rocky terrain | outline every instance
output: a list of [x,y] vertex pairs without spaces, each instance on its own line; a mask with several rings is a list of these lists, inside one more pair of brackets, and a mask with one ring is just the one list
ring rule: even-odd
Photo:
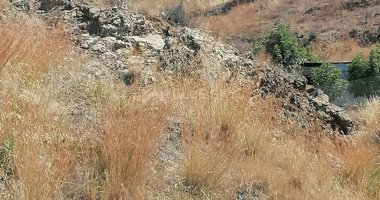
[[[177,75],[182,76],[193,75],[202,77],[209,81],[221,79],[227,82],[234,78],[241,84],[250,84],[250,82],[258,82],[263,95],[280,92],[277,97],[285,100],[290,105],[284,105],[284,114],[298,118],[303,127],[307,127],[308,119],[313,116],[331,125],[334,130],[338,129],[347,135],[352,127],[352,121],[345,115],[343,110],[329,103],[329,97],[306,83],[306,79],[294,73],[290,74],[279,68],[274,68],[259,62],[249,55],[244,55],[232,47],[216,41],[211,37],[199,30],[183,27],[176,27],[159,18],[146,16],[118,7],[103,9],[85,4],[66,1],[55,1],[51,3],[43,2],[38,6],[37,14],[53,25],[59,22],[64,22],[69,28],[72,39],[78,47],[82,49],[101,65],[108,69],[123,81],[127,85],[131,85],[137,78],[140,85],[146,85],[158,80],[160,76]],[[21,10],[31,6],[18,2],[14,5]],[[300,117],[302,112],[307,112],[306,116]],[[102,72],[98,71],[96,76],[100,76]],[[58,16],[54,11],[60,12]]]
[[[188,80],[199,80],[212,85],[220,82],[227,87],[236,85],[236,92],[248,88],[249,95],[242,101],[251,103],[276,101],[279,106],[279,118],[275,119],[276,123],[288,122],[296,125],[294,129],[308,131],[316,127],[334,137],[342,137],[356,131],[358,122],[352,121],[345,110],[329,102],[329,97],[319,90],[307,84],[306,78],[295,72],[286,71],[280,67],[258,61],[258,59],[249,53],[243,53],[232,46],[222,43],[201,30],[176,24],[164,17],[153,17],[133,11],[125,3],[105,8],[91,3],[63,0],[47,0],[32,2],[20,0],[11,0],[8,7],[0,14],[0,26],[9,19],[34,17],[45,22],[50,27],[63,26],[68,32],[68,36],[73,45],[73,52],[81,56],[78,82],[93,86],[96,81],[107,79],[114,84],[123,83],[122,90],[146,93],[153,95],[160,92],[150,90],[151,87],[158,86],[174,79],[182,83]],[[208,193],[197,189],[200,185],[192,184],[191,180],[184,181],[182,186],[177,183],[181,177],[181,164],[186,158],[186,133],[192,135],[197,133],[197,125],[179,119],[174,113],[170,118],[169,127],[165,127],[156,151],[153,151],[154,159],[144,160],[152,164],[153,178],[149,178],[149,182],[165,180],[163,184],[153,188],[163,189],[163,194],[148,194],[151,199],[182,198],[175,192],[183,186],[186,194],[201,199],[208,199]],[[78,104],[74,96],[77,86],[68,84],[66,77],[50,78],[55,88],[53,97],[65,94],[72,97],[73,108],[69,113],[73,124],[82,123],[84,119],[89,126],[83,126],[75,131],[78,135],[95,128],[103,120],[88,103]],[[247,185],[241,184],[234,193],[234,199],[283,199],[268,192],[270,183],[256,181]],[[207,15],[215,15],[224,14],[243,1],[233,1],[227,8],[223,7],[209,11]],[[292,188],[301,189],[303,181],[294,178],[287,181]],[[91,198],[74,194],[74,188],[70,199],[91,199]],[[228,132],[231,125],[221,125],[220,132]],[[99,91],[95,87],[95,91],[87,95],[90,100],[93,96],[97,97]],[[156,120],[156,115],[143,117],[147,122]],[[194,151],[201,155],[208,151],[200,147]],[[198,88],[198,82],[190,81],[189,88]],[[116,194],[107,196],[112,199],[119,198],[130,199]],[[351,36],[358,36],[365,33],[358,31]],[[231,99],[242,99],[232,93]],[[236,180],[226,174],[225,180]],[[129,124],[116,124],[127,129]],[[111,142],[110,146],[119,144],[116,140]],[[179,99],[182,93],[172,95]],[[245,107],[250,111],[249,105],[238,105]],[[107,170],[107,164],[99,164]],[[234,146],[227,146],[225,150],[230,148],[234,150]],[[136,199],[142,198],[138,192]],[[106,132],[108,126],[101,128]],[[272,140],[281,143],[281,139]],[[137,114],[127,115],[132,118]],[[220,99],[227,98],[221,94]],[[213,139],[205,139],[207,143]],[[134,111],[139,112],[138,106]],[[201,138],[208,138],[207,134]],[[246,148],[243,152],[250,152]],[[251,154],[258,150],[253,149]],[[91,152],[97,154],[98,150]],[[12,195],[6,197],[12,199]],[[219,196],[215,199],[223,199]],[[94,194],[96,199],[100,198]]]
[[[260,37],[273,27],[276,21],[283,20],[291,24],[292,30],[297,33],[300,40],[307,40],[311,34],[316,39],[312,43],[312,50],[323,59],[338,61],[350,60],[355,53],[360,52],[368,54],[368,45],[369,46],[379,41],[379,2],[375,0],[336,0],[332,1],[324,0],[311,1],[293,0],[266,0],[244,1],[218,1],[220,4],[213,4],[209,6],[201,6],[208,4],[200,1],[183,2],[184,17],[190,25],[210,32],[215,36],[227,41],[237,47],[247,51],[250,47],[249,41],[254,37]],[[173,7],[180,4],[180,0],[168,3]],[[160,12],[166,10],[166,7],[162,7]],[[159,13],[149,12],[152,14],[159,15]],[[139,7],[138,10],[146,10]]]

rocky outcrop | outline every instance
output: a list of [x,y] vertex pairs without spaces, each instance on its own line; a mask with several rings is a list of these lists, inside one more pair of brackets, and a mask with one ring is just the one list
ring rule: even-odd
[[369,28],[358,29],[354,29],[349,32],[350,37],[356,39],[360,44],[365,45],[369,45],[374,44],[380,42],[380,27],[375,27],[368,29]]
[[[198,30],[185,27],[176,27],[159,18],[146,16],[130,11],[125,8],[116,8],[102,9],[84,4],[73,4],[72,8],[68,10],[62,10],[62,18],[71,28],[71,34],[75,43],[92,56],[100,60],[110,69],[129,84],[135,80],[140,80],[142,85],[148,84],[154,81],[158,78],[160,73],[177,74],[192,74],[213,79],[222,77],[227,80],[231,79],[231,75],[236,75],[241,82],[245,81],[246,72],[250,70],[254,65],[251,59],[240,56],[239,52],[231,46],[220,43],[208,35]],[[40,13],[47,19],[54,19],[52,14],[48,12],[46,13]],[[136,72],[140,75],[139,79],[134,79],[132,71]]]
[[347,0],[342,3],[343,4],[343,8],[351,11],[355,9],[368,7],[370,4],[371,0]]
[[[284,116],[294,118],[304,127],[308,127],[313,118],[319,119],[330,125],[332,129],[338,130],[343,134],[348,134],[352,126],[352,122],[347,118],[342,109],[329,103],[329,98],[319,90],[306,85],[306,79],[300,75],[286,72],[282,69],[271,66],[263,67],[263,63],[255,62],[253,58],[243,55],[233,47],[219,42],[203,32],[191,28],[174,26],[159,18],[144,16],[124,8],[117,8],[101,9],[83,4],[73,4],[72,8],[63,10],[61,18],[70,26],[73,39],[78,46],[95,59],[99,60],[104,66],[114,73],[127,85],[138,81],[138,84],[147,85],[166,75],[182,76],[187,75],[197,76],[210,81],[218,79],[222,79],[227,82],[234,78],[241,84],[247,83],[253,79],[259,81],[260,92],[263,97],[267,95],[272,94],[283,100]],[[48,12],[40,14],[47,19],[53,19]]]
[[284,117],[288,118],[290,117],[299,122],[302,127],[308,127],[310,122],[314,119],[318,119],[325,122],[334,130],[336,130],[345,135],[350,133],[353,125],[351,120],[347,115],[343,109],[329,102],[329,97],[320,90],[315,88],[312,86],[307,84],[307,79],[296,72],[292,73],[286,72],[280,68],[271,66],[260,70],[255,74],[259,77],[259,87],[261,95],[264,97],[270,94],[274,94],[277,98],[282,99]]
[[243,4],[252,3],[256,1],[254,0],[233,0],[231,1],[226,3],[216,8],[211,9],[205,12],[204,15],[207,16],[213,16],[224,15],[228,13],[231,9],[239,5]]

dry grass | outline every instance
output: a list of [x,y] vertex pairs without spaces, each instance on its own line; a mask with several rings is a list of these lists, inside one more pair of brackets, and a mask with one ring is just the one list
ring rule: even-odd
[[278,109],[282,106],[275,100],[249,102],[250,94],[246,89],[231,85],[227,86],[223,84],[195,86],[184,81],[179,88],[169,89],[171,94],[166,99],[175,107],[184,124],[183,136],[184,140],[184,157],[180,169],[182,190],[193,198],[198,199],[210,198],[235,197],[239,185],[253,188],[258,187],[259,193],[265,197],[276,199],[327,199],[333,197],[339,199],[370,199],[368,192],[369,177],[376,165],[378,147],[369,143],[361,137],[353,137],[347,140],[339,137],[329,137],[327,133],[316,133],[313,128],[308,132],[278,118]]
[[0,50],[0,73],[7,65],[12,66],[22,65],[22,71],[30,76],[37,76],[46,72],[52,64],[57,64],[57,61],[61,61],[63,56],[69,49],[70,44],[67,33],[62,26],[53,27],[53,29],[49,30],[44,23],[38,20],[28,19],[10,19],[0,25],[0,33],[2,36],[0,39],[0,46],[2,47]]
[[312,49],[314,53],[315,51],[319,57],[325,60],[340,61],[351,61],[354,56],[359,53],[364,54],[362,55],[368,56],[371,48],[369,47],[365,47],[358,44],[354,39],[350,38],[344,38],[346,39],[341,39],[337,41],[332,42],[328,42],[318,41],[312,45]]
[[[360,29],[364,26],[376,28],[380,17],[376,15],[379,6],[374,4],[369,8],[350,11],[343,9],[342,4],[343,0],[320,0],[314,1],[292,0],[258,0],[253,3],[240,5],[234,8],[226,15],[209,17],[202,15],[203,11],[213,8],[230,0],[213,0],[211,1],[199,0],[193,1],[183,1],[185,10],[188,13],[189,25],[211,32],[213,36],[226,40],[232,37],[239,36],[256,37],[261,36],[273,27],[275,22],[279,20],[283,20],[291,24],[293,30],[298,33],[307,35],[311,32],[317,33],[317,39],[319,42],[315,44],[313,49],[315,53],[324,59],[331,60],[351,60],[353,55],[358,52],[369,53],[369,48],[360,46],[353,40],[349,38],[348,33],[354,28]],[[162,11],[180,4],[181,0],[159,0],[155,1],[139,0],[132,0],[128,3],[131,8],[141,12],[156,16],[160,15]],[[304,13],[309,9],[314,7],[321,7],[321,11],[313,15]]]
[[[375,100],[359,112],[358,119],[364,119],[364,124],[357,135],[342,137],[321,131],[319,126],[305,130],[279,116],[282,106],[273,96],[266,99],[252,98],[252,85],[240,86],[223,82],[207,82],[190,78],[172,79],[166,78],[157,83],[142,88],[136,85],[127,88],[112,80],[94,80],[85,75],[87,81],[78,81],[72,76],[67,77],[62,73],[49,73],[65,54],[62,47],[66,36],[61,28],[51,30],[38,23],[44,29],[38,34],[33,28],[24,30],[38,35],[32,38],[16,31],[23,23],[8,22],[0,30],[5,37],[0,37],[0,58],[2,70],[0,93],[0,158],[1,180],[7,186],[0,190],[2,197],[11,199],[227,199],[235,198],[240,194],[252,194],[269,199],[380,199],[379,144],[378,138],[379,124],[379,101]],[[171,117],[179,121],[181,129],[177,148],[172,147],[180,156],[173,160],[179,165],[170,169],[167,176],[156,182],[150,181],[160,173],[152,164],[167,158],[159,156],[161,137],[167,133]],[[59,93],[54,80],[69,79],[73,92]],[[48,74],[55,77],[33,76],[35,81],[23,81],[27,75],[23,71],[33,74]],[[58,44],[56,49],[51,46],[53,41]],[[81,110],[79,114],[72,111],[76,109]],[[168,169],[158,168],[163,171]]]
[[[2,164],[3,176],[6,180],[13,176],[15,181],[9,189],[12,199],[47,199],[56,198],[64,180],[71,169],[75,154],[70,144],[65,142],[66,133],[70,132],[70,126],[59,121],[59,111],[49,97],[50,90],[39,83],[38,79],[50,69],[53,64],[57,64],[65,53],[64,49],[69,43],[64,31],[61,27],[48,30],[43,23],[36,21],[32,25],[31,21],[20,22],[14,19],[1,23],[0,53],[1,109],[0,130],[2,151],[9,162]],[[30,78],[36,80],[30,83]]]
[[99,131],[102,165],[104,168],[105,174],[104,199],[140,199],[144,197],[145,184],[149,176],[149,162],[156,145],[157,139],[167,126],[166,117],[167,119],[167,109],[161,104],[155,105],[150,102],[146,103],[140,103],[130,99],[125,99],[110,107],[105,109],[100,132]]
[[[140,92],[127,93],[111,89],[107,92],[118,95],[102,101],[105,106],[100,107],[101,115],[97,130],[83,139],[70,133],[74,127],[65,121],[55,121],[58,112],[50,106],[42,105],[54,105],[47,96],[39,101],[30,101],[30,98],[9,96],[2,108],[2,127],[5,132],[12,132],[14,144],[10,163],[14,163],[15,172],[19,185],[13,186],[12,194],[14,198],[26,198],[49,199],[69,195],[76,198],[97,199],[148,199],[147,193],[160,194],[154,187],[147,187],[150,178],[156,174],[151,171],[158,140],[168,125],[167,120],[169,116],[175,116],[181,121],[182,149],[183,157],[179,162],[178,175],[178,186],[174,192],[175,196],[166,196],[166,198],[175,198],[196,199],[236,197],[237,191],[251,193],[274,199],[370,199],[377,196],[379,185],[377,167],[378,143],[371,142],[362,137],[352,136],[346,139],[339,136],[330,136],[326,133],[317,133],[312,130],[303,130],[292,124],[279,118],[278,111],[281,107],[275,99],[259,100],[250,100],[250,88],[219,83],[213,84],[198,82],[196,86],[193,80],[182,80],[149,86]],[[93,98],[87,102],[98,108]],[[73,188],[69,183],[76,183],[80,185]],[[37,96],[44,97],[42,92]]]
[[363,120],[364,126],[363,125],[364,130],[363,131],[374,134],[379,134],[380,132],[380,100],[376,98],[369,101],[368,101],[367,105],[360,110],[358,118]]
[[21,184],[21,197],[25,199],[50,199],[58,197],[57,191],[60,189],[63,182],[66,178],[72,168],[72,163],[74,162],[76,153],[71,146],[73,145],[65,142],[65,134],[70,130],[65,130],[67,126],[59,124],[59,121],[50,120],[51,118],[47,112],[42,101],[40,105],[32,105],[18,104],[18,106],[22,106],[19,111],[21,114],[21,119],[14,127],[12,134],[14,142],[13,157],[13,161],[15,166],[16,174]]

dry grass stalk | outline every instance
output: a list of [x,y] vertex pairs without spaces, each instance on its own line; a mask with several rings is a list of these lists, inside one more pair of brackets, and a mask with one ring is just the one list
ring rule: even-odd
[[144,197],[144,186],[149,175],[149,160],[156,145],[157,139],[167,125],[166,121],[167,115],[167,109],[162,103],[151,100],[146,103],[141,103],[137,100],[128,99],[124,99],[114,105],[110,106],[105,110],[99,135],[101,138],[100,144],[102,164],[104,168],[105,174],[104,199],[132,199]]
[[65,54],[70,48],[70,44],[67,33],[61,25],[54,27],[50,30],[48,28],[44,23],[37,20],[29,19],[10,19],[0,25],[0,33],[2,36],[0,39],[0,73],[5,67],[9,66],[22,65],[23,70],[26,74],[35,75],[39,75],[47,71],[48,68],[59,61],[62,61]]
[[14,174],[21,183],[21,194],[14,190],[16,197],[27,199],[48,199],[55,198],[58,193],[72,166],[73,159],[75,154],[70,144],[65,142],[65,133],[70,132],[68,126],[58,121],[52,120],[53,116],[51,116],[48,110],[49,101],[47,97],[38,102],[30,102],[18,97],[8,95],[4,100],[1,108],[8,112],[1,116],[6,119],[2,124],[1,135],[7,135],[11,138],[12,144],[12,161],[14,164]]

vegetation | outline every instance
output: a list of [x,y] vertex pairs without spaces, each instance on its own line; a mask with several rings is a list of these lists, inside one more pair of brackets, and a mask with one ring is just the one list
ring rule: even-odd
[[280,64],[287,68],[291,67],[291,66],[300,64],[306,60],[306,51],[299,45],[297,40],[294,34],[290,30],[290,26],[283,22],[279,22],[275,24],[275,29],[269,32],[266,37],[264,43],[265,47],[265,51],[271,56],[273,63]]
[[334,65],[328,63],[324,63],[321,67],[315,68],[312,71],[312,79],[315,87],[316,87],[324,91],[332,100],[342,95],[345,90],[346,90],[347,86],[347,81],[341,79],[341,71],[334,66]]
[[[49,28],[37,18],[27,22],[3,21],[0,27],[0,199],[219,199],[230,199],[263,197],[269,199],[380,199],[379,148],[380,101],[374,100],[356,111],[357,119],[362,121],[362,127],[352,136],[342,137],[323,131],[318,123],[311,123],[308,129],[302,129],[279,114],[282,105],[275,97],[269,96],[265,99],[252,95],[252,85],[227,84],[223,81],[207,82],[197,77],[165,78],[145,87],[134,84],[127,87],[113,77],[107,75],[94,78],[91,66],[83,60],[92,60],[72,49],[66,30],[60,26]],[[326,72],[336,76],[336,72],[326,65]],[[374,53],[372,60],[378,57]]]
[[370,76],[370,71],[368,63],[365,58],[362,54],[358,54],[353,58],[352,63],[349,67],[348,74],[349,72],[349,80],[351,81],[361,79]]
[[253,38],[251,42],[252,48],[251,47],[251,52],[255,55],[259,55],[262,51],[264,47],[263,45],[264,41],[263,38]]
[[369,63],[368,63],[370,71],[370,75],[375,76],[380,76],[380,44],[377,44],[371,51],[369,57]]
[[355,95],[360,96],[366,95],[367,96],[373,95],[379,92],[380,90],[380,50],[380,44],[373,47],[370,53],[368,61],[362,54],[357,54],[353,59],[352,63],[349,67],[349,80],[351,84],[350,89]]
[[[294,65],[298,65],[305,61],[313,61],[320,60],[316,56],[312,54],[310,47],[301,47],[298,42],[296,36],[291,32],[288,24],[282,22],[278,22],[274,30],[270,31],[265,39],[264,43],[266,51],[271,57],[273,62],[277,64],[282,64],[284,67],[289,68]],[[341,79],[341,71],[330,64],[325,63],[320,67],[312,70],[312,79],[316,87],[322,90],[332,99],[334,99],[342,95],[347,87],[346,81]],[[258,53],[258,49],[261,43],[255,42],[253,46],[253,51]]]
[[357,54],[353,59],[352,63],[349,68],[349,80],[356,80],[365,78],[373,76],[379,76],[380,74],[380,44],[377,45],[376,44],[372,50],[371,49],[368,62],[362,54]]

